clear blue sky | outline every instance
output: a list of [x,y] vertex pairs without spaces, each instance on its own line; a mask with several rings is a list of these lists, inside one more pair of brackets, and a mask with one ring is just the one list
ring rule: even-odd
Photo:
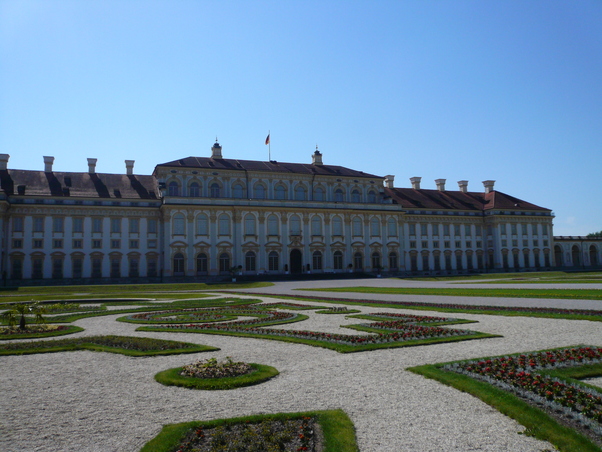
[[325,162],[381,175],[394,174],[396,186],[409,187],[409,177],[422,176],[422,188],[435,188],[434,179],[446,178],[448,189],[457,189],[457,180],[469,179],[469,191],[483,191],[482,180],[497,180],[495,189],[555,211],[555,235],[582,235],[602,229],[602,1],[487,1],[331,0],[309,1],[170,1],[0,0],[0,153],[10,153],[9,168],[43,170],[43,155],[55,156],[55,171],[87,171],[87,157],[98,158],[97,172],[124,173],[124,159],[135,159],[135,173],[149,175],[157,164],[188,156],[208,156],[217,136],[226,158],[267,160],[266,134],[271,131],[271,158],[281,161],[309,162],[317,144]]

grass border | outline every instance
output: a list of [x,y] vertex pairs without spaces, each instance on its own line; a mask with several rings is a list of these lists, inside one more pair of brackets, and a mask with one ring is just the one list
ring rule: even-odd
[[182,367],[173,368],[162,371],[155,375],[155,380],[163,385],[183,387],[191,389],[210,390],[227,390],[259,384],[264,382],[278,375],[279,371],[275,368],[270,366],[254,363],[249,363],[253,371],[247,374],[235,377],[213,378],[203,378],[189,377],[180,375]]
[[261,414],[225,419],[219,419],[207,421],[197,421],[175,424],[168,424],[164,426],[158,435],[143,446],[140,452],[171,452],[177,448],[190,430],[200,427],[206,429],[228,424],[255,423],[270,419],[279,420],[299,419],[305,417],[314,417],[322,429],[324,440],[323,452],[359,452],[355,435],[355,427],[348,415],[341,409],[334,410],[315,411],[292,413]]
[[526,428],[525,433],[538,439],[550,442],[560,451],[569,452],[600,452],[600,448],[590,440],[573,429],[558,422],[546,413],[511,393],[482,381],[476,380],[470,377],[441,369],[446,363],[439,363],[407,368],[406,370],[423,376],[472,395],[478,398],[503,414],[515,420]]
[[51,331],[44,333],[20,334],[6,335],[0,335],[0,340],[14,340],[23,339],[42,338],[60,336],[72,334],[84,331],[84,328],[72,325],[65,325],[66,329],[62,330],[57,330]]

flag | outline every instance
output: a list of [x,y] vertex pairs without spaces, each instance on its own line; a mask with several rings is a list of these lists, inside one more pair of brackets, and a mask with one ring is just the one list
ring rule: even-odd
[[268,145],[270,142],[270,134],[268,134],[265,141],[265,145]]

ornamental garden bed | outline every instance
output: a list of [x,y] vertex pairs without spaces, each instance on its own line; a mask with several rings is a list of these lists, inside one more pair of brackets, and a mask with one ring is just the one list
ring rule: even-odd
[[80,327],[69,325],[30,325],[25,329],[21,329],[17,327],[0,327],[0,340],[24,339],[39,338],[58,336],[71,334],[83,331],[85,330]]
[[[140,327],[136,331],[189,332],[250,337],[300,343],[332,349],[342,353],[397,347],[492,337],[498,336],[467,330],[447,328],[438,324],[446,324],[468,322],[464,320],[454,319],[432,318],[425,316],[406,316],[406,322],[400,316],[387,324],[383,323],[375,326],[363,324],[348,327],[374,334],[360,334],[354,335],[285,329],[265,328],[267,326],[273,326],[284,323],[295,322],[309,318],[300,314],[286,312],[268,311],[253,308],[231,309],[214,310],[225,315],[242,315],[255,318],[222,323],[218,322],[206,323],[169,323]],[[137,322],[142,319],[137,315]],[[424,325],[429,322],[433,325]]]
[[353,423],[343,410],[329,410],[297,413],[283,413],[264,415],[256,415],[244,417],[166,425],[159,434],[142,448],[140,452],[177,452],[194,451],[203,452],[223,450],[273,451],[296,452],[304,451],[319,452],[358,452]]
[[578,346],[505,356],[489,357],[479,359],[414,367],[409,370],[474,395],[525,426],[526,433],[554,444],[559,450],[580,452],[587,451],[600,451],[602,444],[602,389],[583,383],[578,379],[602,376],[602,347]]
[[12,343],[0,344],[0,355],[16,355],[84,350],[100,351],[123,354],[130,356],[146,356],[165,355],[211,351],[216,351],[220,348],[183,342],[148,338],[109,335],[105,336],[95,336],[47,341],[38,341],[22,343]]
[[228,356],[225,361],[220,362],[215,358],[199,361],[186,366],[165,370],[155,375],[155,380],[163,385],[184,387],[192,389],[215,390],[226,390],[249,386],[264,382],[279,374],[278,370],[270,366],[254,363],[234,362]]

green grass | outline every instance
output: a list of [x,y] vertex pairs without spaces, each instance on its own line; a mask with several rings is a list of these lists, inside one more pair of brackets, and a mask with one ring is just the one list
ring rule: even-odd
[[[161,299],[190,298],[190,294],[197,291],[214,291],[232,289],[242,289],[266,287],[274,285],[268,282],[260,282],[244,283],[235,283],[212,284],[198,283],[166,284],[94,285],[44,286],[9,288],[0,291],[0,303],[34,300],[38,301],[57,300],[79,300],[109,298],[144,298]],[[203,294],[196,294],[197,297],[203,297]]]
[[160,372],[155,375],[155,380],[163,385],[183,387],[191,389],[214,390],[226,390],[255,385],[266,381],[278,375],[279,371],[273,367],[254,363],[249,363],[254,370],[248,374],[235,377],[213,378],[198,378],[179,375],[183,367],[173,368]]
[[301,419],[305,417],[313,417],[322,428],[324,439],[324,447],[322,452],[359,452],[355,437],[355,429],[352,422],[343,410],[329,410],[327,411],[314,411],[298,413],[285,413],[254,415],[228,419],[220,419],[209,421],[199,421],[177,424],[166,425],[156,437],[143,446],[140,452],[172,452],[176,450],[188,433],[192,430],[200,427],[207,429],[215,427],[246,423],[257,423],[265,421],[277,420]]
[[420,295],[443,296],[471,297],[526,298],[567,299],[575,299],[602,300],[602,290],[598,289],[496,289],[429,288],[406,288],[364,287],[334,288],[306,289],[296,289],[294,290],[329,292],[382,294],[405,295]]
[[52,337],[65,335],[72,334],[83,331],[85,330],[83,328],[71,325],[67,325],[65,329],[45,332],[32,333],[6,334],[0,334],[0,340],[27,339]]
[[219,348],[182,342],[155,339],[139,337],[115,336],[90,336],[90,337],[45,341],[38,341],[22,343],[0,344],[0,355],[16,355],[86,350],[115,353],[131,356],[149,356],[194,353],[219,350]]
[[520,272],[498,273],[484,273],[473,275],[465,275],[421,277],[404,278],[404,280],[419,281],[436,281],[455,282],[462,284],[474,282],[483,283],[539,283],[551,282],[558,283],[562,282],[571,283],[602,283],[602,272],[579,272],[581,271],[569,272],[555,271],[553,272]]

